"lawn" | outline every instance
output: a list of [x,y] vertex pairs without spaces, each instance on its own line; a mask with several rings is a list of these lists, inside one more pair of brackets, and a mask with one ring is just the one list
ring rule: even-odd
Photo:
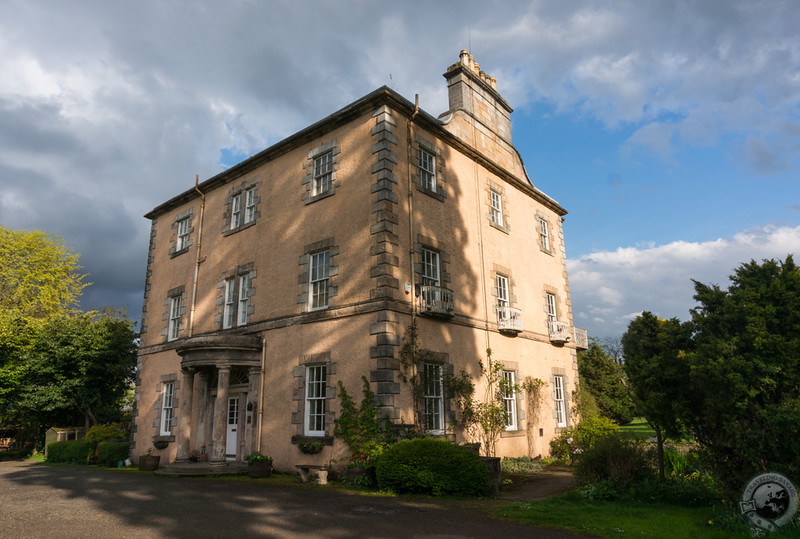
[[620,427],[620,431],[627,437],[631,439],[642,439],[646,440],[651,438],[655,438],[656,435],[654,430],[648,425],[645,419],[640,417],[641,418],[636,418],[628,425]]
[[[689,507],[658,503],[595,501],[584,498],[574,491],[560,496],[536,501],[515,503],[500,509],[499,513],[502,517],[531,524],[565,529],[607,537],[626,537],[635,536],[670,539],[679,538],[739,538],[751,537],[747,526],[728,514],[723,509],[706,506]],[[793,536],[781,532],[778,537]]]

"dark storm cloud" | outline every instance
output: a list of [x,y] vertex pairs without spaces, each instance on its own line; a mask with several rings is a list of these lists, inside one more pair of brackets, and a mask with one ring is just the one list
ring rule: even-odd
[[667,159],[681,148],[714,144],[733,133],[741,140],[769,141],[769,147],[752,141],[740,154],[761,170],[797,163],[782,153],[798,147],[797,106],[800,101],[799,11],[790,2],[672,1],[560,2],[540,0],[500,4],[477,1],[380,3],[368,0],[341,1],[201,2],[143,0],[139,2],[37,2],[6,0],[0,10],[0,223],[16,228],[40,228],[61,235],[78,253],[96,288],[83,296],[86,308],[108,303],[131,305],[131,316],[139,316],[149,225],[141,216],[163,201],[192,186],[195,173],[204,179],[220,171],[220,149],[248,156],[386,83],[411,100],[419,92],[423,108],[436,115],[446,110],[446,91],[441,74],[467,46],[497,80],[502,95],[519,110],[539,101],[553,105],[558,112],[596,118],[609,127],[632,125],[636,131],[627,144]]

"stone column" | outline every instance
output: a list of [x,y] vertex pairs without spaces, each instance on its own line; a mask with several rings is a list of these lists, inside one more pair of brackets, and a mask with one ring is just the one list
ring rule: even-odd
[[193,385],[195,369],[182,369],[182,376],[181,394],[180,405],[180,413],[176,435],[177,452],[175,462],[187,462],[190,456],[191,436],[192,405],[193,399]]
[[198,373],[199,396],[198,401],[197,421],[194,439],[199,449],[205,446],[207,450],[210,449],[207,424],[208,423],[209,391],[208,382],[209,384],[209,374],[207,370],[203,370]]
[[257,420],[258,422],[258,409],[260,401],[260,396],[259,392],[260,386],[260,375],[261,371],[260,367],[251,367],[248,372],[248,382],[249,380],[247,403],[245,409],[245,443],[246,441],[244,457],[256,451],[257,444],[256,439],[258,431]]
[[218,377],[217,392],[214,410],[213,428],[212,435],[213,451],[210,458],[211,462],[222,463],[226,462],[225,455],[227,428],[228,400],[230,375],[230,367],[220,367],[218,370]]

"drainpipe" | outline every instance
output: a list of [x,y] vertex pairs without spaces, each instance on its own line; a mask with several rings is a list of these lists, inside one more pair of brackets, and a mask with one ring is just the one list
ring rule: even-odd
[[188,334],[191,338],[193,334],[193,326],[196,304],[199,273],[199,268],[202,261],[201,255],[202,243],[202,237],[205,202],[205,195],[199,190],[199,175],[196,174],[195,183],[195,191],[201,196],[201,202],[198,229],[197,250],[192,289],[192,298],[189,317]]
[[260,382],[258,408],[257,418],[256,451],[261,453],[261,446],[263,418],[264,397],[265,385],[265,377],[266,355],[267,342],[265,337],[262,337],[262,348],[261,363]]
[[414,251],[413,202],[413,191],[412,187],[413,181],[413,149],[412,124],[419,111],[419,94],[415,94],[415,109],[407,124],[407,151],[408,173],[408,191],[407,195],[408,203],[409,250],[410,282],[411,280],[412,325],[415,324],[417,308],[416,301],[416,295],[414,264]]

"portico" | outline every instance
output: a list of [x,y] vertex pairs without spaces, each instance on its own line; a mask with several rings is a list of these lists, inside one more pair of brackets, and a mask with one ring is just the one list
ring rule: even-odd
[[192,452],[205,447],[211,464],[223,465],[228,461],[240,461],[254,451],[257,432],[257,415],[260,402],[262,341],[260,337],[237,335],[215,335],[188,338],[176,351],[181,357],[181,391],[179,396],[180,414],[176,416],[175,440],[177,449],[175,463],[188,462]]

